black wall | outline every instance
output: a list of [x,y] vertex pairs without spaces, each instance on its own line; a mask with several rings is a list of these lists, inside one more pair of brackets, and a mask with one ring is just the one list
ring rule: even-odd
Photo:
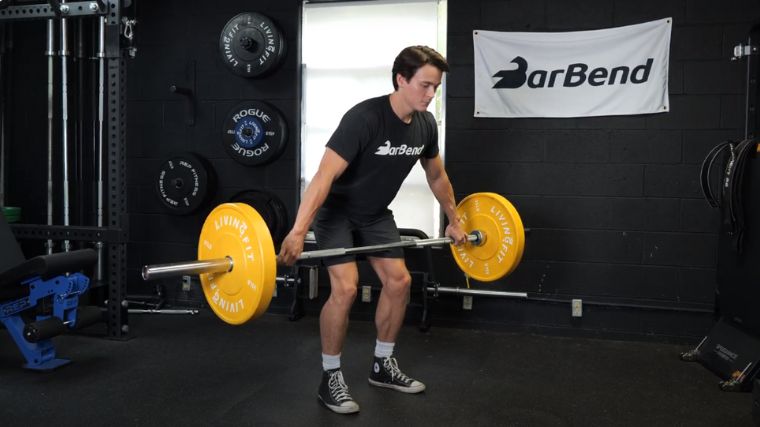
[[[275,194],[284,202],[291,217],[295,211],[299,191],[298,164],[300,115],[299,84],[299,35],[301,2],[297,0],[283,1],[252,1],[199,2],[191,7],[183,1],[137,2],[137,56],[129,62],[128,74],[129,148],[129,205],[131,223],[129,267],[135,276],[130,289],[136,293],[151,293],[152,289],[137,278],[136,272],[141,265],[196,259],[198,236],[204,219],[213,207],[224,202],[241,190],[262,189]],[[288,49],[284,63],[273,73],[262,77],[246,78],[235,75],[223,64],[219,49],[220,34],[227,21],[241,12],[258,12],[271,18],[285,35]],[[274,162],[261,166],[245,166],[231,159],[224,150],[221,139],[223,124],[230,110],[240,102],[249,100],[264,101],[278,109],[286,119],[289,135],[284,153]],[[158,170],[167,157],[190,150],[209,160],[216,172],[218,184],[215,196],[206,207],[188,216],[169,215],[157,197],[154,189]],[[172,84],[192,89],[196,109],[195,124],[188,126],[186,98],[168,90]],[[190,293],[178,292],[180,280],[162,281],[171,300],[200,301],[197,287]]]
[[[433,306],[433,323],[468,325],[475,327],[512,327],[611,335],[702,336],[712,323],[718,216],[701,198],[698,179],[699,166],[707,150],[724,139],[743,137],[744,62],[729,60],[734,46],[745,39],[753,21],[760,19],[760,6],[753,0],[564,1],[556,0],[448,0],[448,57],[452,67],[447,84],[446,165],[459,199],[472,192],[491,191],[503,194],[516,205],[529,232],[523,262],[512,275],[494,284],[473,284],[483,289],[530,292],[530,300],[475,298],[472,311],[463,311],[461,297],[441,296]],[[286,204],[292,222],[298,195],[300,0],[189,2],[177,1],[136,1],[137,58],[128,61],[128,170],[130,226],[129,262],[131,291],[150,293],[153,289],[138,278],[141,264],[194,259],[199,228],[210,209],[241,189],[262,188],[277,194]],[[474,119],[472,30],[523,31],[571,31],[597,29],[637,23],[667,17],[673,17],[669,90],[671,110],[668,114],[564,119]],[[289,50],[284,64],[274,75],[248,80],[229,73],[218,55],[218,37],[226,21],[244,10],[263,13],[274,19],[286,35]],[[224,152],[220,141],[222,121],[230,108],[241,100],[263,100],[276,106],[288,120],[290,135],[286,151],[275,163],[249,168],[233,161]],[[218,192],[208,207],[190,216],[168,215],[153,192],[154,178],[163,158],[182,151],[194,151],[209,159],[219,176]],[[18,87],[29,87],[29,91],[16,90],[18,127],[42,129],[45,115],[44,86],[43,25],[23,24],[33,43],[16,53]],[[443,286],[465,286],[446,250],[436,250],[436,276]],[[184,98],[168,91],[171,84],[193,88],[196,105],[195,125],[187,126]],[[45,187],[31,169],[16,165],[11,182]],[[187,294],[179,291],[179,281],[164,282],[175,300],[199,301],[197,289]],[[17,184],[14,203],[24,206],[45,206]],[[40,162],[44,155],[44,138],[37,136],[26,150]],[[572,297],[584,300],[584,316],[577,320],[570,317]],[[291,297],[282,294],[273,301],[273,310],[286,311]],[[356,301],[355,314],[370,316],[374,306]],[[411,269],[427,269],[422,257],[412,254],[409,263]],[[317,313],[320,301],[306,302],[307,311]],[[415,296],[409,321],[415,321],[419,307]],[[24,133],[16,128],[15,136],[22,140]]]
[[[448,80],[447,119],[447,167],[459,196],[476,191],[493,191],[506,195],[518,208],[526,226],[531,228],[522,265],[496,288],[526,291],[554,299],[582,298],[587,303],[605,304],[587,307],[583,318],[570,323],[570,305],[562,305],[554,316],[549,306],[528,304],[530,310],[516,323],[613,331],[631,331],[652,334],[699,334],[706,322],[695,322],[696,314],[679,310],[713,310],[718,214],[701,199],[698,179],[700,163],[708,149],[727,138],[742,139],[744,132],[744,86],[746,61],[730,61],[733,46],[746,39],[753,20],[760,18],[760,5],[755,1],[716,2],[685,0],[645,1],[450,1],[449,6],[448,57],[453,67]],[[668,114],[567,119],[473,119],[473,64],[472,33],[473,29],[504,31],[578,31],[632,24],[666,17],[673,17],[669,82],[671,110]],[[493,307],[493,318],[501,317]]]

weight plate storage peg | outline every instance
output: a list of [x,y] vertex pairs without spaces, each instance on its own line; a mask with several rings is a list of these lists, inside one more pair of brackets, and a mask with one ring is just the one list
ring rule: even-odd
[[215,176],[210,164],[204,159],[197,155],[190,153],[183,153],[169,158],[162,163],[157,176],[155,190],[162,204],[173,214],[182,215],[190,214],[198,209],[208,201],[213,192],[212,190],[215,185]]
[[463,229],[468,230],[480,230],[485,237],[484,241],[477,245],[470,243],[458,246],[451,245],[451,250],[457,264],[466,275],[480,281],[487,282],[496,280],[512,272],[520,262],[523,253],[525,242],[524,228],[518,212],[508,200],[499,194],[483,192],[472,194],[464,198],[457,206],[457,213],[464,220]]
[[262,76],[275,70],[283,61],[286,51],[286,42],[284,36],[271,19],[261,14],[255,13],[241,13],[229,20],[223,29],[220,37],[219,46],[223,62],[236,74],[245,77],[253,77]]
[[198,260],[218,259],[227,257],[232,260],[232,268],[229,272],[200,274],[203,292],[214,313],[226,323],[238,325],[262,315],[267,309],[272,297],[276,282],[277,264],[273,243],[265,222],[254,208],[242,203],[226,203],[218,206],[209,214],[202,228],[198,245]]
[[236,106],[231,110],[224,123],[222,139],[225,150],[230,157],[244,165],[253,166],[263,165],[276,159],[284,150],[287,140],[287,125],[284,118],[273,106],[261,101],[246,101]]

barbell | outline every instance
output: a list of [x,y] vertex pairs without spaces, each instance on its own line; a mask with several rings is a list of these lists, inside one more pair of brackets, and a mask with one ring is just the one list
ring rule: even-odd
[[[198,242],[198,260],[166,264],[147,265],[142,268],[142,279],[149,280],[199,273],[204,295],[215,314],[227,323],[238,325],[258,317],[268,309],[277,281],[277,263],[272,237],[262,216],[252,207],[243,203],[224,203],[213,209],[204,222]],[[457,206],[457,214],[463,221],[463,228],[469,231],[467,242],[461,245],[454,245],[450,237],[399,241],[383,244],[350,248],[337,248],[302,252],[298,260],[318,259],[351,254],[377,252],[391,248],[418,247],[450,244],[453,256],[458,266],[467,276],[482,282],[494,281],[512,272],[520,262],[525,244],[524,228],[518,212],[506,198],[495,193],[474,193],[464,198]]]

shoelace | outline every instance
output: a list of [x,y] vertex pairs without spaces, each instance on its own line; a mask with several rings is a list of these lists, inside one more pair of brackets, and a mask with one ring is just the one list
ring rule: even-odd
[[392,379],[397,378],[404,383],[408,383],[412,381],[409,377],[402,372],[398,366],[398,363],[396,359],[391,357],[385,359],[384,363],[384,367],[390,372]]
[[348,392],[348,388],[345,382],[341,371],[337,371],[330,374],[330,377],[328,383],[331,393],[336,402],[350,401],[352,398]]

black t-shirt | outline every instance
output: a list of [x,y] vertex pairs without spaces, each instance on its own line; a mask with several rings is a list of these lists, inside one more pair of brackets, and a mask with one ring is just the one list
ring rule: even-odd
[[329,209],[340,209],[353,216],[363,219],[369,219],[387,211],[387,207],[395,197],[401,185],[419,158],[433,158],[438,155],[437,130],[436,120],[430,112],[414,112],[410,123],[406,124],[392,111],[389,95],[379,97],[368,99],[351,108],[343,117],[338,127],[326,145],[349,163],[345,171],[333,184],[324,206]]

